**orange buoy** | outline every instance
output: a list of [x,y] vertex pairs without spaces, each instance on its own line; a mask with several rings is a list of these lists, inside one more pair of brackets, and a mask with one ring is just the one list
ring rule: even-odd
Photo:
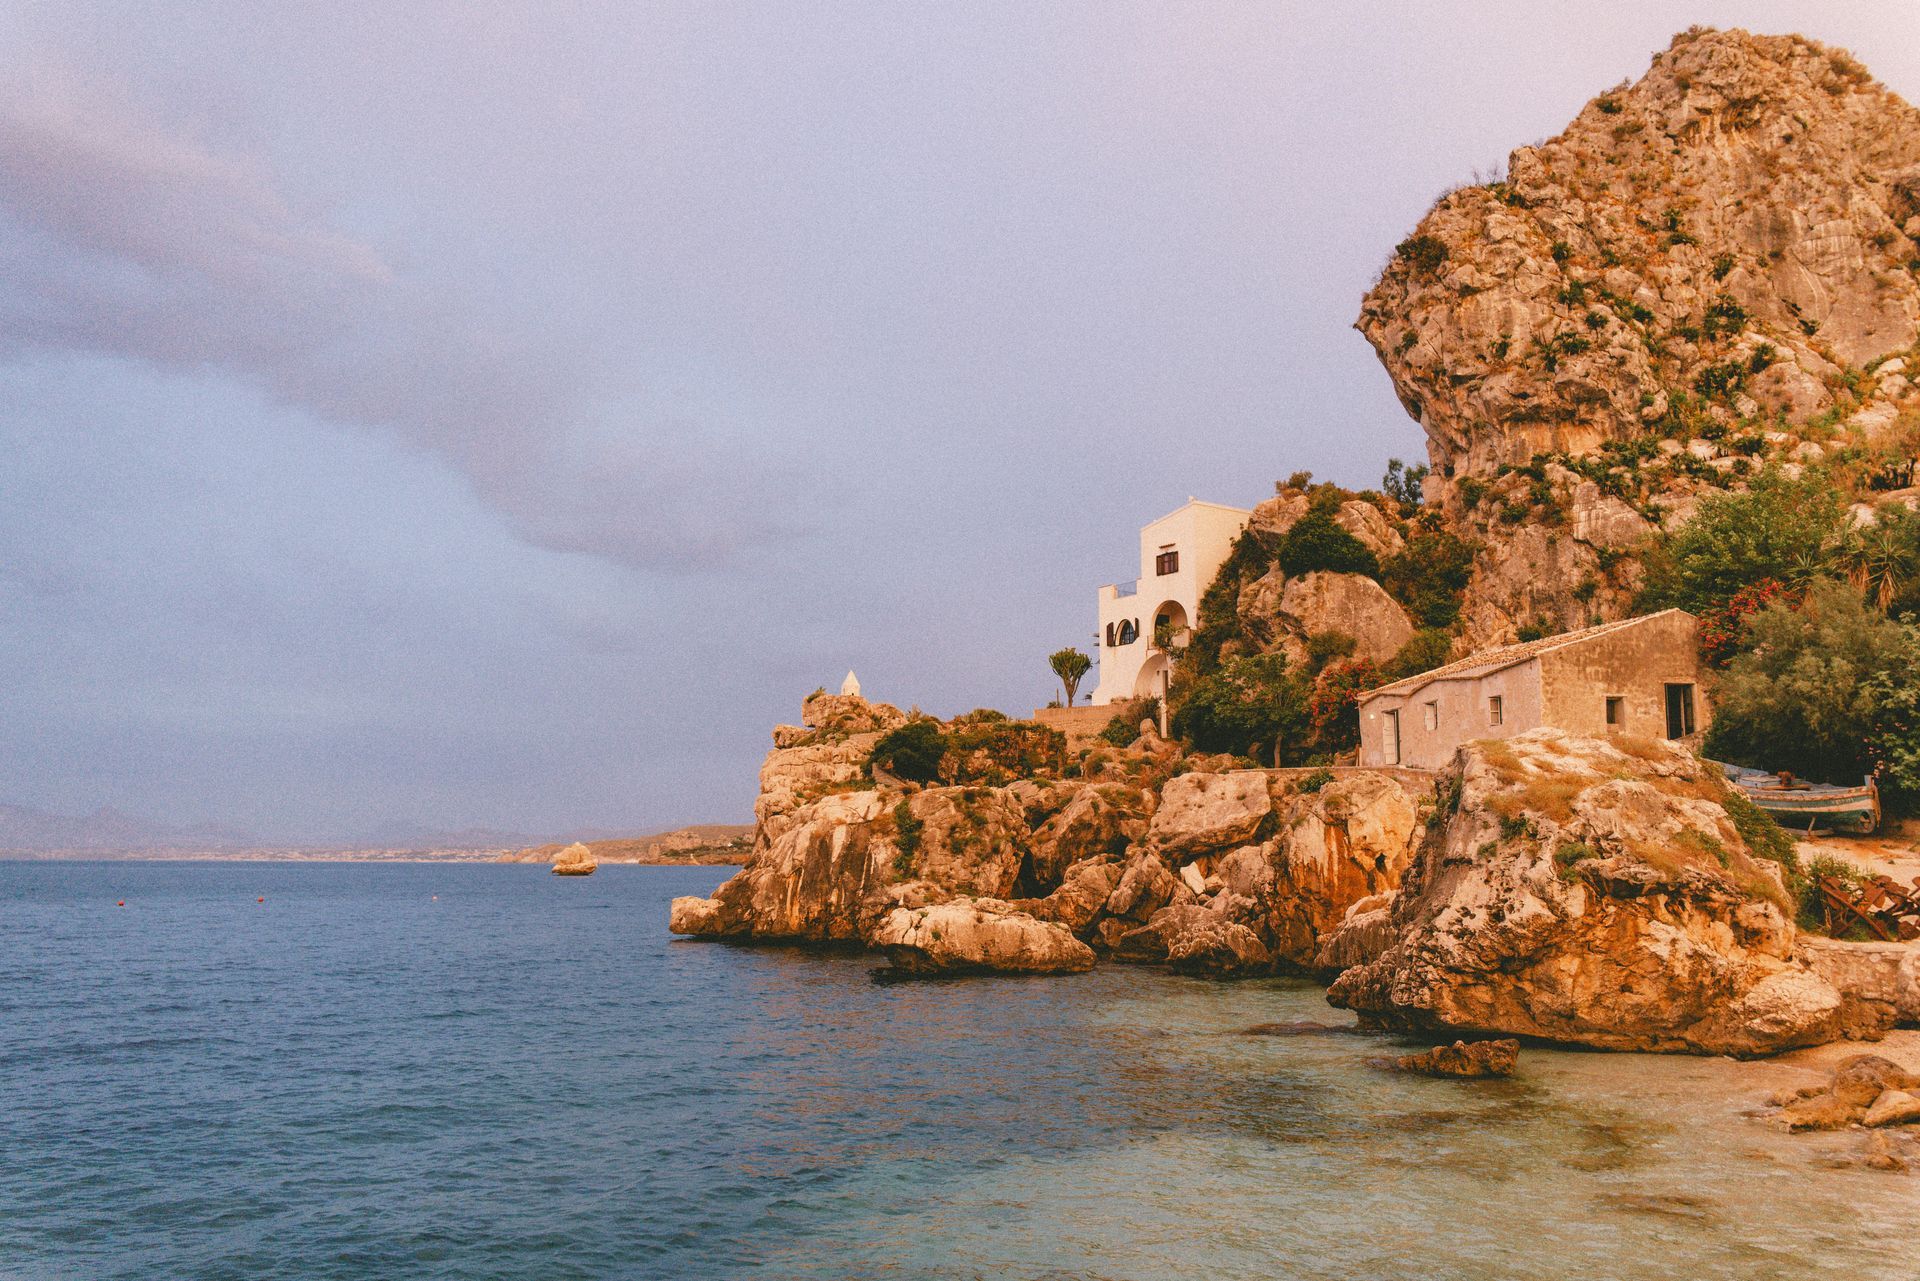
[[125,900],[121,900],[117,902],[116,906],[121,907],[125,906]]
[[264,903],[264,896],[257,898],[257,903]]

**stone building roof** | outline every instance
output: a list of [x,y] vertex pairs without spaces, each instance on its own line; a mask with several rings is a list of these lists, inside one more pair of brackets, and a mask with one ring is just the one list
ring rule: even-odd
[[1692,616],[1679,609],[1668,610],[1597,625],[1582,629],[1476,653],[1437,668],[1392,682],[1365,692],[1359,698],[1364,701],[1378,695],[1403,693],[1436,680],[1480,677],[1526,661],[1539,655],[1624,630],[1672,615]]

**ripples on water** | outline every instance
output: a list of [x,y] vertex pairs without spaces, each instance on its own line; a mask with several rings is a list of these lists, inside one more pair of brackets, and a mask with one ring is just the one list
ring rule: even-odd
[[870,959],[670,941],[663,928],[670,896],[710,890],[725,870],[610,867],[586,880],[519,865],[0,864],[0,1278],[764,1277],[769,1278],[1664,1278],[1920,1276],[1920,1186],[1906,1178],[1817,1168],[1817,1148],[1738,1118],[1723,1064],[1529,1050],[1515,1081],[1467,1084],[1385,1075],[1362,1066],[1381,1044],[1363,1035],[1243,1036],[1253,1023],[1338,1019],[1313,986],[1285,981],[1216,984],[1112,967],[1082,977],[874,985]]

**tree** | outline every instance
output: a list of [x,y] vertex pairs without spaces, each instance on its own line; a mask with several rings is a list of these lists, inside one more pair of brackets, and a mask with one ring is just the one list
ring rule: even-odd
[[1180,690],[1172,724],[1173,733],[1189,740],[1201,751],[1261,756],[1274,744],[1304,744],[1311,736],[1305,707],[1310,678],[1290,672],[1284,652],[1224,659],[1215,672],[1195,679]]
[[1431,469],[1425,464],[1407,465],[1399,458],[1390,459],[1382,483],[1382,491],[1403,508],[1409,510],[1421,507],[1424,497],[1423,482]]
[[1911,673],[1920,663],[1920,638],[1912,628],[1889,620],[1866,604],[1850,585],[1825,578],[1811,584],[1802,601],[1777,600],[1746,620],[1748,649],[1732,659],[1720,684],[1705,749],[1709,756],[1833,783],[1856,784],[1884,758],[1896,764],[1913,745],[1910,720],[1897,694],[1913,681]]
[[1743,589],[1770,578],[1792,588],[1818,575],[1842,540],[1847,521],[1840,496],[1829,478],[1814,471],[1794,479],[1770,468],[1746,492],[1709,495],[1701,501],[1695,515],[1647,559],[1647,585],[1640,603],[1645,608],[1679,607],[1699,612],[1722,606]]
[[1064,687],[1067,707],[1073,706],[1079,685],[1092,666],[1092,660],[1076,648],[1069,647],[1056,652],[1050,656],[1050,666]]

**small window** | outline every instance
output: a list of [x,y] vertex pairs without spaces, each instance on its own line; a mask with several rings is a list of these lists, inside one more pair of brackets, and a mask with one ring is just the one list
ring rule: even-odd
[[1384,763],[1388,765],[1397,765],[1401,763],[1400,731],[1399,713],[1396,709],[1383,712],[1383,733],[1382,750]]
[[1179,554],[1177,550],[1164,550],[1157,555],[1155,561],[1156,575],[1161,576],[1171,575],[1179,571]]
[[1503,724],[1504,717],[1503,712],[1503,701],[1502,696],[1490,696],[1488,703],[1489,713],[1489,725],[1496,726]]
[[1431,731],[1437,730],[1438,724],[1438,710],[1437,701],[1429,701],[1424,704],[1424,725],[1426,730]]
[[1607,696],[1605,700],[1605,722],[1607,726],[1614,728],[1624,725],[1624,698],[1619,696]]

